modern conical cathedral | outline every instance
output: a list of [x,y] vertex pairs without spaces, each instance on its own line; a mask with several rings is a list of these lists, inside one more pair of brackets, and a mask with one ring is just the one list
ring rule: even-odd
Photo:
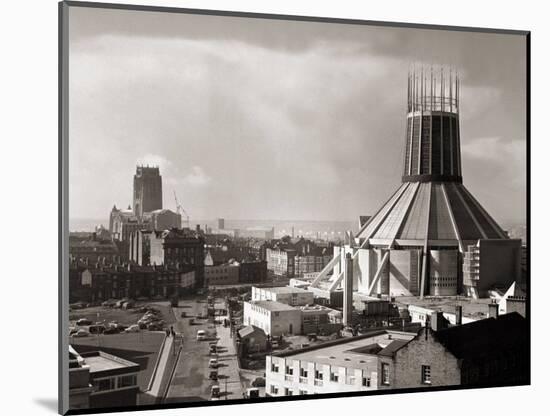
[[361,228],[355,237],[349,236],[347,244],[340,249],[331,263],[312,283],[313,287],[320,285],[323,280],[328,279],[330,289],[339,287],[344,276],[343,263],[345,254],[350,253],[354,261],[352,277],[354,290],[370,295],[376,294],[449,296],[464,294],[476,297],[483,296],[494,286],[506,286],[519,279],[521,240],[510,240],[507,235],[463,184],[461,163],[459,109],[460,82],[457,73],[447,69],[423,68],[408,75],[407,117],[403,173],[401,184],[389,199]]

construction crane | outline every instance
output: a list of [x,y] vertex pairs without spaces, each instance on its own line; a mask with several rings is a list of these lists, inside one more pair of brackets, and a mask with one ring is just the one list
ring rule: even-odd
[[173,191],[175,200],[177,213],[182,217],[185,216],[185,220],[188,228],[190,227],[189,218],[189,216],[182,206],[179,204],[175,190]]

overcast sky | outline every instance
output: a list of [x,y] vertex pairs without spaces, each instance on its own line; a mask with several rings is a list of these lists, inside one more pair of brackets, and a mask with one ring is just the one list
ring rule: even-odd
[[407,72],[412,62],[454,65],[461,75],[461,130],[464,184],[498,221],[523,222],[526,214],[525,42],[522,36],[486,34],[241,18],[94,9],[70,7],[70,86],[69,109],[70,165],[69,189],[71,218],[106,218],[113,204],[124,207],[131,203],[133,175],[136,163],[159,165],[163,177],[164,207],[174,209],[173,189],[192,218],[354,220],[360,215],[373,214],[399,185],[402,169],[405,123]]

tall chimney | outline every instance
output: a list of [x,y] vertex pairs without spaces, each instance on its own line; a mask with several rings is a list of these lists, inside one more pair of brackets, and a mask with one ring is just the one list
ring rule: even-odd
[[350,253],[347,253],[345,262],[344,271],[344,281],[343,304],[343,323],[345,327],[351,326],[352,322],[353,300],[353,261]]
[[462,306],[460,305],[456,305],[455,312],[455,317],[456,315],[455,321],[455,323],[458,327],[458,325],[462,325]]

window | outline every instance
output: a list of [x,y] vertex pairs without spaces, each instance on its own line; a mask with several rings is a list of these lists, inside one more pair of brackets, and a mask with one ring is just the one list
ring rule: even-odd
[[330,372],[330,381],[334,382],[338,382],[338,373],[335,371],[331,369]]
[[391,384],[390,383],[389,364],[387,363],[382,363],[381,369],[382,371],[382,384],[387,385]]
[[137,379],[136,375],[130,375],[126,376],[122,376],[118,378],[118,387],[121,388],[125,387],[136,386],[137,384]]
[[362,386],[366,387],[370,387],[371,385],[371,381],[370,377],[363,377],[362,382]]
[[319,370],[316,369],[315,372],[315,379],[319,380],[323,380],[323,372]]
[[113,390],[115,387],[115,379],[113,378],[105,378],[107,379],[95,380],[93,383],[94,386],[96,391],[102,391]]
[[308,394],[307,390],[299,390],[299,395],[306,395]]
[[279,366],[273,363],[272,363],[271,367],[271,371],[274,372],[278,373],[279,371]]
[[422,365],[421,370],[421,375],[422,383],[425,384],[431,384],[431,367],[426,365]]
[[293,394],[293,390],[288,388],[285,388],[284,393],[285,391],[285,396],[292,396]]
[[293,369],[292,367],[287,365],[285,368],[285,374],[289,375],[293,375]]
[[306,377],[307,379],[308,375],[308,372],[306,368],[301,367],[300,370],[300,377]]
[[271,385],[270,389],[270,393],[273,394],[278,394],[278,387],[274,385]]

